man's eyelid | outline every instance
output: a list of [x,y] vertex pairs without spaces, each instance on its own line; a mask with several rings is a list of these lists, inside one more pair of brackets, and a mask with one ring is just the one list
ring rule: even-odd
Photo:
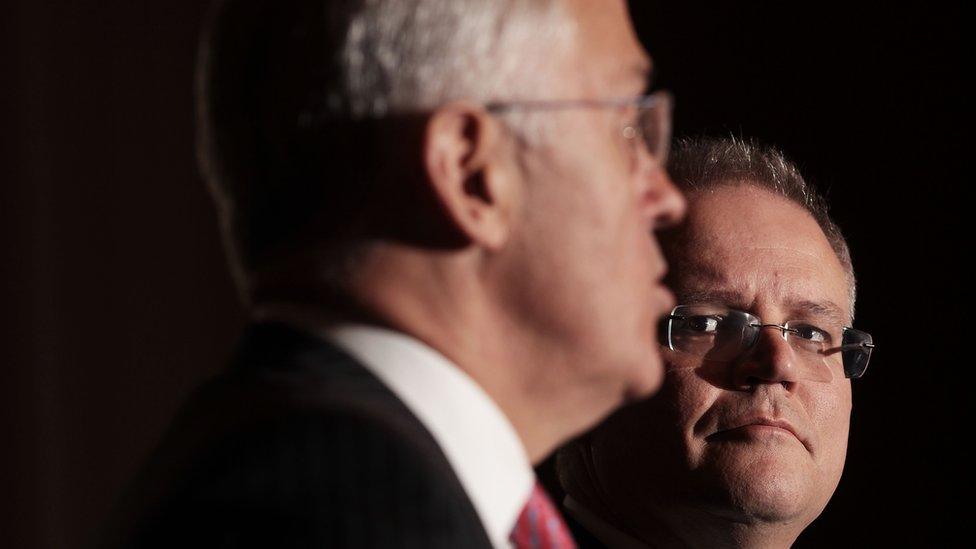
[[792,328],[798,328],[802,327],[811,328],[822,334],[826,341],[832,341],[836,339],[832,333],[831,328],[826,324],[822,322],[802,320],[789,321],[788,325]]

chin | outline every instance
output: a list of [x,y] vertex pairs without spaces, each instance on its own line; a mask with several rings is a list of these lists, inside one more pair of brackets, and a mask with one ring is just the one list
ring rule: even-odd
[[789,454],[774,458],[765,457],[757,460],[739,460],[733,464],[726,464],[719,476],[724,489],[714,491],[726,494],[726,502],[715,502],[726,508],[726,512],[730,513],[745,521],[772,522],[793,521],[808,513],[811,503],[810,498],[817,490],[813,473],[809,468],[797,463],[796,457]]
[[663,361],[655,345],[649,354],[645,348],[631,368],[634,373],[631,377],[631,381],[626,388],[623,400],[628,403],[644,399],[658,392],[664,381]]
[[805,514],[807,503],[800,490],[794,486],[773,481],[738,490],[732,495],[732,503],[734,512],[749,521],[764,522],[768,523],[793,521]]
[[743,522],[779,522],[796,520],[809,513],[813,500],[820,491],[818,484],[820,477],[816,465],[798,441],[792,441],[788,444],[776,441],[729,441],[709,444],[698,465],[692,469],[694,490],[716,513]]

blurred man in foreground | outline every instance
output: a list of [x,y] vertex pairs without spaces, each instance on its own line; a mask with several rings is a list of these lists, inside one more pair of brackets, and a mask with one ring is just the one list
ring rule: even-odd
[[581,547],[788,547],[823,510],[839,482],[845,461],[851,406],[851,379],[862,375],[873,347],[870,335],[851,328],[856,286],[848,248],[837,226],[829,219],[825,204],[794,167],[775,150],[735,140],[685,140],[672,156],[670,172],[689,200],[687,223],[661,236],[678,305],[663,323],[660,334],[666,374],[662,389],[655,397],[619,411],[595,430],[562,449],[557,459],[560,479],[567,493],[565,505]]
[[193,396],[124,508],[131,511],[108,536],[114,542],[139,546],[384,547],[572,547],[572,540],[532,473],[531,465],[623,403],[657,390],[663,374],[655,342],[656,320],[674,304],[661,282],[666,268],[651,232],[679,219],[685,204],[662,168],[668,142],[669,100],[663,93],[644,97],[651,61],[635,37],[624,0],[227,0],[216,10],[201,52],[199,100],[202,161],[220,211],[228,252],[253,318],[228,371]]

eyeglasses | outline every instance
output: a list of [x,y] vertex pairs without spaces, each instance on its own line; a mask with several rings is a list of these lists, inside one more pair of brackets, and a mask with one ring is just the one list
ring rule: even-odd
[[728,362],[736,361],[748,353],[757,343],[762,329],[771,328],[779,330],[797,357],[798,372],[806,378],[818,381],[829,381],[832,377],[829,370],[842,365],[846,378],[860,378],[865,372],[874,347],[872,335],[850,327],[836,327],[823,323],[818,324],[808,321],[790,321],[783,324],[764,323],[757,317],[749,313],[713,304],[678,305],[663,321],[664,325],[660,332],[663,344],[672,350],[703,357],[709,360]]
[[599,100],[550,100],[499,102],[489,103],[486,107],[489,112],[500,113],[528,110],[549,111],[574,109],[614,108],[633,111],[633,116],[621,129],[622,137],[630,144],[633,153],[640,154],[641,149],[663,165],[666,161],[671,139],[671,115],[673,100],[671,94],[665,91],[659,91],[652,94],[629,98],[619,98]]

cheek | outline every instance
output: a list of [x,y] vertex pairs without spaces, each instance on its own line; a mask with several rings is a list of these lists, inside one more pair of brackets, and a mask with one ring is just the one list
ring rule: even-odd
[[[526,235],[525,248],[531,252],[534,263],[542,265],[548,278],[565,278],[572,284],[588,284],[586,294],[599,297],[595,301],[607,304],[602,308],[633,312],[636,303],[647,304],[655,274],[653,260],[655,250],[648,222],[642,219],[633,179],[607,162],[581,158],[551,159],[555,166],[539,167],[530,172],[532,180],[526,182],[526,199],[523,203],[521,234]],[[579,298],[583,300],[589,299],[581,292]]]
[[612,131],[608,130],[606,120],[598,120],[592,124],[586,123],[585,117],[578,117],[584,122],[576,125],[569,131],[578,134],[572,145],[554,145],[547,148],[541,158],[546,164],[539,167],[546,172],[541,175],[552,184],[547,193],[547,199],[554,199],[558,195],[571,195],[577,204],[590,213],[591,221],[608,228],[619,227],[632,223],[634,213],[639,211],[638,184],[625,157],[620,143],[614,141]]
[[621,459],[635,451],[650,461],[672,460],[671,456],[686,456],[689,452],[689,444],[694,425],[716,398],[708,384],[695,377],[693,371],[685,370],[676,372],[667,372],[663,383],[658,393],[650,398],[622,409],[609,418],[598,430],[596,438],[605,442],[604,447],[625,448],[620,453]]
[[686,466],[688,453],[684,429],[680,423],[681,407],[672,399],[676,393],[673,379],[666,379],[659,393],[651,398],[626,407],[615,413],[594,432],[592,437],[594,465],[601,484],[618,499],[630,502],[638,507],[643,507],[650,492],[660,491],[673,481],[682,478],[681,472]]
[[[578,262],[581,253],[589,253],[592,259],[605,256],[625,244],[621,240],[621,229],[627,222],[622,205],[625,199],[619,189],[612,189],[605,185],[597,185],[584,174],[561,165],[558,169],[546,170],[536,175],[526,183],[526,199],[522,206],[521,218],[524,222],[523,232],[532,238],[532,244],[537,244],[543,253],[547,252],[567,262]],[[566,265],[577,269],[582,265]]]
[[810,404],[808,408],[811,424],[817,432],[819,440],[818,461],[826,473],[839,477],[845,461],[852,407],[851,386],[849,380],[844,380],[821,391],[810,391],[806,396]]
[[693,469],[702,461],[705,448],[704,437],[707,433],[707,413],[713,406],[720,393],[719,389],[698,377],[694,368],[687,366],[683,368],[672,363],[669,367],[674,368],[667,373],[665,385],[672,388],[668,398],[674,409],[674,423],[680,430],[682,448],[688,467]]

